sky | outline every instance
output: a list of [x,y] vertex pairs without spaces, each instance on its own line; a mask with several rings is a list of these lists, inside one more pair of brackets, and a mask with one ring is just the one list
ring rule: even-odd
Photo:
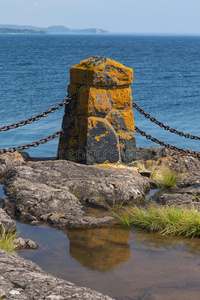
[[111,33],[125,33],[148,34],[183,34],[187,35],[194,34],[200,35],[200,0],[0,0],[0,24],[33,25],[33,26],[46,27],[54,25],[63,25],[67,27],[75,29],[92,28],[98,28],[107,30]]

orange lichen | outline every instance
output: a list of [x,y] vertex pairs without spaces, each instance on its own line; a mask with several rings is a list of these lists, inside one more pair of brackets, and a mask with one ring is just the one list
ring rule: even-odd
[[128,68],[119,63],[114,61],[107,58],[101,58],[97,59],[93,57],[85,60],[74,66],[70,70],[70,82],[83,85],[94,86],[113,86],[128,85],[132,83],[133,77],[133,70],[130,68]]
[[130,131],[134,131],[134,123],[133,112],[130,108],[130,110],[111,110],[109,114],[107,115],[107,119],[113,126],[117,132],[121,130]]
[[107,95],[109,99],[112,104],[114,109],[131,109],[132,107],[132,96],[131,89],[130,87],[128,88],[122,88],[114,89],[110,89],[107,91]]
[[101,137],[102,139],[104,137],[110,132],[107,131],[103,134],[99,134],[101,135],[95,136],[95,138],[98,142],[99,141]]
[[[63,125],[70,123],[70,127],[65,131],[65,135],[62,135],[59,144],[59,148],[58,152],[67,151],[77,152],[78,150],[89,151],[87,147],[92,148],[91,154],[94,151],[114,151],[117,161],[119,158],[119,151],[126,153],[129,149],[133,150],[135,137],[134,132],[134,123],[132,107],[132,100],[131,89],[128,85],[132,83],[133,75],[133,70],[125,67],[121,64],[106,58],[92,57],[81,62],[77,65],[72,67],[70,71],[70,77],[71,83],[68,88],[69,95],[75,95],[75,97],[66,107]],[[93,150],[92,146],[98,148]],[[102,150],[104,146],[106,150]],[[61,140],[64,136],[64,141]]]

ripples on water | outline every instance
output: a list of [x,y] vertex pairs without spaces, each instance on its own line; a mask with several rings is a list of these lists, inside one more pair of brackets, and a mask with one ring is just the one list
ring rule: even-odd
[[[200,47],[200,37],[151,37],[127,35],[47,35],[0,35],[0,126],[30,117],[64,99],[69,81],[69,68],[80,61],[94,55],[106,56],[134,69],[134,80],[132,86],[133,100],[140,106],[159,120],[181,131],[188,132],[199,136],[200,94],[200,63],[199,59]],[[0,147],[7,147],[26,143],[46,136],[60,129],[63,115],[63,109],[40,121],[19,129],[1,133]],[[135,111],[135,124],[157,138],[180,147],[193,149],[199,151],[199,141],[194,141],[179,137],[164,130],[147,120]],[[44,145],[28,150],[32,156],[56,156],[58,138]],[[136,132],[136,141],[138,146],[158,146],[140,136]]]

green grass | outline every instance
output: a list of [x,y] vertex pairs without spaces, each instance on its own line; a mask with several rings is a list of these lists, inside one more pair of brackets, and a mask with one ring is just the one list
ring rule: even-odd
[[169,188],[174,186],[178,183],[179,179],[179,177],[177,173],[173,170],[168,169],[160,170],[156,171],[156,169],[152,171],[151,178],[157,181],[159,186],[161,187],[165,187]]
[[163,206],[149,205],[146,209],[139,207],[134,206],[131,208],[122,210],[121,213],[114,213],[115,216],[121,221],[123,225],[128,226],[136,226],[140,228],[144,229],[150,232],[156,232],[164,235],[167,234],[186,237],[200,237],[200,211],[194,208],[177,207]]
[[2,229],[0,235],[0,249],[3,250],[8,251],[6,252],[13,253],[14,251],[14,240],[16,239],[17,233],[10,232],[6,232],[6,230],[4,229]]

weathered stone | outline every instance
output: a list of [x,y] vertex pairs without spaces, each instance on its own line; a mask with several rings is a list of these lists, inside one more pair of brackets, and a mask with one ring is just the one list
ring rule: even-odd
[[137,156],[136,147],[135,135],[133,131],[128,131],[130,132],[121,132],[120,136],[119,137],[119,142],[121,155],[121,159],[124,163],[128,163],[136,160]]
[[80,85],[97,86],[116,86],[131,85],[133,78],[133,69],[125,67],[121,64],[105,57],[93,56],[85,60],[74,66],[70,70],[70,82]]
[[85,287],[79,287],[70,282],[57,278],[45,272],[38,266],[32,262],[19,257],[20,256],[12,255],[4,251],[0,250],[0,295],[3,299],[16,300],[44,299],[53,300],[70,299],[85,300],[89,299],[94,300],[111,300],[110,296],[105,296],[102,294]]
[[108,114],[106,118],[116,131],[117,133],[123,131],[132,131],[134,134],[134,127],[133,110],[131,109],[129,110],[111,110],[109,114]]
[[29,239],[24,239],[20,237],[20,238],[15,239],[14,242],[15,247],[14,248],[15,251],[22,251],[24,249],[34,250],[38,248],[39,246],[33,241]]
[[174,151],[170,149],[162,147],[137,147],[137,158],[138,160],[142,160],[146,161],[153,160],[155,161],[161,158],[162,157],[170,156],[171,155],[178,154],[177,151]]
[[[179,186],[177,187],[183,187],[181,188],[193,186],[200,187],[200,174],[197,174],[198,175],[184,176],[182,177],[180,181],[177,185]],[[192,170],[194,170],[193,166],[191,172],[189,168],[189,172],[192,173],[193,173]],[[196,173],[196,171],[194,172]]]
[[1,230],[4,229],[7,231],[5,232],[12,231],[16,231],[16,225],[14,221],[14,219],[13,221],[1,207],[0,209],[0,232],[1,234]]
[[25,162],[23,158],[22,154],[18,153],[19,152],[9,153],[9,152],[4,154],[0,154],[0,176],[2,176],[11,168],[15,166],[25,165]]
[[0,208],[2,208],[2,206],[3,206],[5,201],[4,200],[1,196],[0,198]]
[[130,86],[129,88],[125,88],[121,89],[122,88],[107,89],[107,94],[108,98],[110,101],[112,105],[113,109],[131,109],[132,107],[132,92]]
[[107,114],[111,109],[111,103],[107,94],[107,89],[105,88],[97,88],[85,86],[81,86],[80,88],[77,88],[76,85],[71,83],[68,88],[68,93],[71,95],[76,95],[77,99],[77,101],[70,101],[68,105],[67,104],[65,113],[71,116],[88,116],[105,117]]
[[[60,137],[57,157],[60,159],[65,159],[80,163],[89,164],[102,163],[106,161],[111,163],[121,161],[125,163],[129,163],[136,159],[136,150],[134,132],[134,121],[133,117],[131,89],[129,85],[132,81],[132,70],[106,58],[96,57],[92,57],[71,68],[71,82],[68,88],[68,94],[73,97],[66,106],[62,124],[63,132]],[[133,141],[125,144],[126,151],[133,152],[133,155],[125,155],[119,144],[119,138],[125,133],[129,132]]]
[[159,197],[159,200],[157,197],[157,200],[163,204],[168,205],[187,205],[185,204],[190,205],[195,201],[195,196],[190,194],[184,194],[175,193],[171,194],[165,194]]
[[[119,156],[118,141],[116,133],[107,121],[107,120],[99,118],[90,117],[88,120],[88,124],[87,145],[88,150],[86,153],[86,158],[87,164],[92,164],[96,163],[100,164],[105,162],[106,161],[110,162],[111,163],[119,161]],[[109,147],[111,143],[112,147]]]
[[119,168],[108,165],[96,166],[88,166],[60,160],[58,161],[50,161],[28,162],[28,165],[15,168],[10,172],[10,180],[6,181],[6,192],[10,199],[6,204],[5,208],[8,213],[35,224],[36,220],[43,222],[48,222],[53,225],[60,228],[74,228],[78,227],[103,225],[113,221],[113,217],[90,217],[85,214],[83,205],[88,204],[101,207],[107,203],[111,204],[125,202],[123,203],[134,202],[143,199],[145,192],[149,187],[149,183],[133,169],[127,167]]
[[192,174],[196,176],[199,176],[200,172],[200,160],[188,154],[189,155],[184,155],[177,151],[174,151],[170,149],[158,147],[153,148],[151,147],[137,147],[137,160],[143,163],[147,169],[151,168],[151,167],[156,165],[156,170],[170,168],[168,169],[172,169],[178,173],[181,173]]

